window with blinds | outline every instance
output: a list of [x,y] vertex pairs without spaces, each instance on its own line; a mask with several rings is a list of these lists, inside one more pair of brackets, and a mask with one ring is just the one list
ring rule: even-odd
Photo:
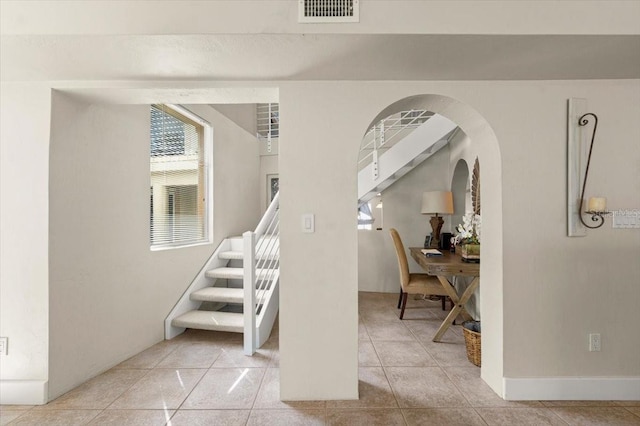
[[206,155],[205,137],[210,135],[210,125],[205,121],[184,108],[172,105],[152,105],[150,112],[150,248],[175,247],[200,243],[208,241],[208,181],[207,176],[208,172]]

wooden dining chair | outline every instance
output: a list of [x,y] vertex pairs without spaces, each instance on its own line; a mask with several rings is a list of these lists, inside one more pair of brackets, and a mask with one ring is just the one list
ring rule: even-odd
[[401,310],[399,319],[403,319],[405,309],[408,295],[413,294],[432,295],[437,296],[446,297],[447,293],[436,276],[419,273],[409,273],[408,261],[405,249],[397,229],[391,228],[390,233],[393,240],[397,256],[400,274],[400,295],[397,307]]

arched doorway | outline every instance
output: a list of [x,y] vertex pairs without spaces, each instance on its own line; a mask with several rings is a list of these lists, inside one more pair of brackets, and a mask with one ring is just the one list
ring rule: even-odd
[[[483,210],[483,232],[480,295],[483,326],[483,354],[482,377],[497,394],[502,395],[503,362],[502,357],[503,336],[502,235],[501,161],[499,147],[494,133],[486,120],[472,107],[447,96],[429,94],[412,96],[397,101],[382,110],[371,122],[369,128],[383,119],[399,112],[425,110],[442,116],[454,122],[460,128],[460,134],[446,152],[438,153],[437,161],[446,161],[446,166],[439,176],[434,176],[436,186],[442,186],[433,190],[450,190],[454,182],[455,171],[460,160],[473,165],[476,157],[483,166],[481,170]],[[367,241],[364,245],[361,238],[358,246],[367,248],[359,251],[359,286],[362,291],[363,282],[371,282],[371,277],[388,276],[384,271],[390,268],[397,269],[394,252],[387,247],[384,255],[372,248],[375,243],[382,247],[389,246],[387,232],[382,231],[375,242]],[[396,191],[409,207],[404,214],[405,219],[412,215],[419,222],[419,206],[417,202],[422,191],[418,189],[413,195]],[[377,282],[377,291],[398,292],[397,273],[393,272],[396,278],[383,278],[387,281]],[[412,227],[420,237],[413,236],[414,241],[404,246],[416,245],[430,229],[427,221],[423,219],[424,224]],[[385,228],[394,227],[393,216],[389,212],[389,205],[393,201],[383,194],[385,213]],[[371,269],[373,264],[380,265],[382,275]],[[456,219],[454,215],[447,229],[452,229],[451,223]]]

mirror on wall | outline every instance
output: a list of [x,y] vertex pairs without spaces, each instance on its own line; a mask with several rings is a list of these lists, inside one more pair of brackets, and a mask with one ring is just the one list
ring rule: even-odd
[[470,211],[471,205],[471,193],[469,173],[469,166],[465,160],[461,159],[456,164],[452,178],[451,189],[453,195],[454,213],[451,217],[451,224],[452,232],[455,232],[455,227],[462,222],[462,218],[467,211]]
[[459,160],[455,167],[452,179],[451,188],[453,194],[454,206],[454,213],[451,217],[451,221],[452,231],[454,231],[457,224],[462,223],[462,217],[467,213],[481,214],[480,183],[480,167],[478,158],[476,157],[472,171],[467,162],[463,159]]

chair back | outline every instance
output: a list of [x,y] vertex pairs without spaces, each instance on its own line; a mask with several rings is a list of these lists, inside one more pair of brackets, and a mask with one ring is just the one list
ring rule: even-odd
[[407,255],[400,236],[398,232],[395,228],[391,228],[390,233],[393,240],[397,256],[400,274],[400,279],[401,287],[405,290],[409,283],[410,277]]

